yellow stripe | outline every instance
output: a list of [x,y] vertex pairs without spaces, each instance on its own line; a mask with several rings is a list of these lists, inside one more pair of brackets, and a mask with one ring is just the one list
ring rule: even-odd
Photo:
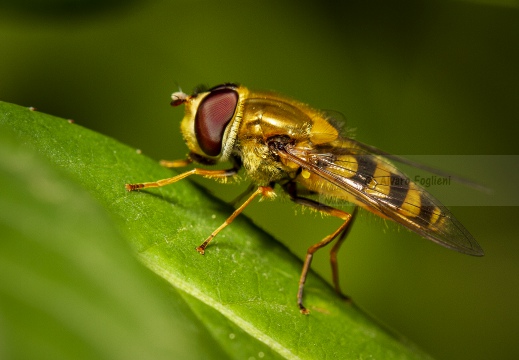
[[420,214],[421,204],[420,191],[416,189],[411,182],[409,190],[399,212],[404,215],[408,217],[415,217]]
[[374,194],[378,196],[385,195],[389,195],[390,189],[390,175],[391,173],[382,167],[377,165],[373,178],[368,186],[368,189],[366,189],[366,193]]
[[338,158],[336,162],[342,165],[336,167],[334,166],[330,167],[331,171],[341,176],[345,177],[350,178],[356,174],[358,170],[358,163],[354,156],[348,155],[343,155]]
[[441,210],[437,207],[436,206],[431,216],[430,223],[430,225],[435,225],[436,223],[439,219],[441,214]]

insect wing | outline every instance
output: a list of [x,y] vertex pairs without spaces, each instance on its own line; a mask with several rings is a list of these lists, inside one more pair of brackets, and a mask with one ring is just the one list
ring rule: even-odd
[[428,239],[448,248],[470,255],[483,256],[483,251],[474,238],[446,207],[421,187],[413,182],[386,159],[382,156],[373,154],[363,148],[359,148],[358,143],[345,141],[341,146],[323,146],[310,150],[287,146],[284,153],[287,159],[297,164],[350,194],[356,199],[356,203],[373,212],[391,219],[403,225]]

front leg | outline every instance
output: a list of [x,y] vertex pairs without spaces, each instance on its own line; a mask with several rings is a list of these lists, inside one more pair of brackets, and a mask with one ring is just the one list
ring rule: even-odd
[[[209,178],[215,178],[213,179],[232,177],[236,175],[240,168],[240,163],[234,160],[232,160],[233,167],[226,170],[211,170],[199,168],[198,167],[173,177],[152,182],[139,183],[135,184],[126,184],[125,186],[126,190],[131,191],[148,188],[165,186],[183,179],[191,175],[200,175]],[[160,165],[170,168],[183,167],[189,165],[194,161],[206,165],[214,165],[215,161],[212,159],[208,159],[194,153],[190,153],[186,159],[171,161],[161,160]]]
[[230,177],[237,175],[238,170],[237,168],[233,168],[225,170],[211,170],[199,168],[195,168],[193,169],[173,177],[152,182],[139,183],[133,184],[126,184],[125,186],[126,190],[131,191],[148,188],[156,187],[160,187],[174,183],[187,177],[191,175],[200,175],[209,178],[214,178],[214,179]]

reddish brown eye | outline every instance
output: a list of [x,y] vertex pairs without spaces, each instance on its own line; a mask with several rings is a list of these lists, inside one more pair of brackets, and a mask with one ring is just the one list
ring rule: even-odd
[[233,89],[219,89],[212,92],[203,99],[200,104],[195,119],[195,133],[198,143],[205,154],[212,156],[216,156],[220,154],[222,146],[223,135],[226,127],[232,118],[238,101],[238,94]]

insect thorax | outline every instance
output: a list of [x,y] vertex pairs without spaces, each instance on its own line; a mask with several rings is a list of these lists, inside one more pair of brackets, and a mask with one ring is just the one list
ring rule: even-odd
[[272,182],[276,182],[290,177],[290,170],[282,165],[276,157],[272,154],[267,145],[254,139],[245,139],[240,141],[238,146],[241,150],[239,155],[242,161],[246,176],[259,185],[266,185]]

